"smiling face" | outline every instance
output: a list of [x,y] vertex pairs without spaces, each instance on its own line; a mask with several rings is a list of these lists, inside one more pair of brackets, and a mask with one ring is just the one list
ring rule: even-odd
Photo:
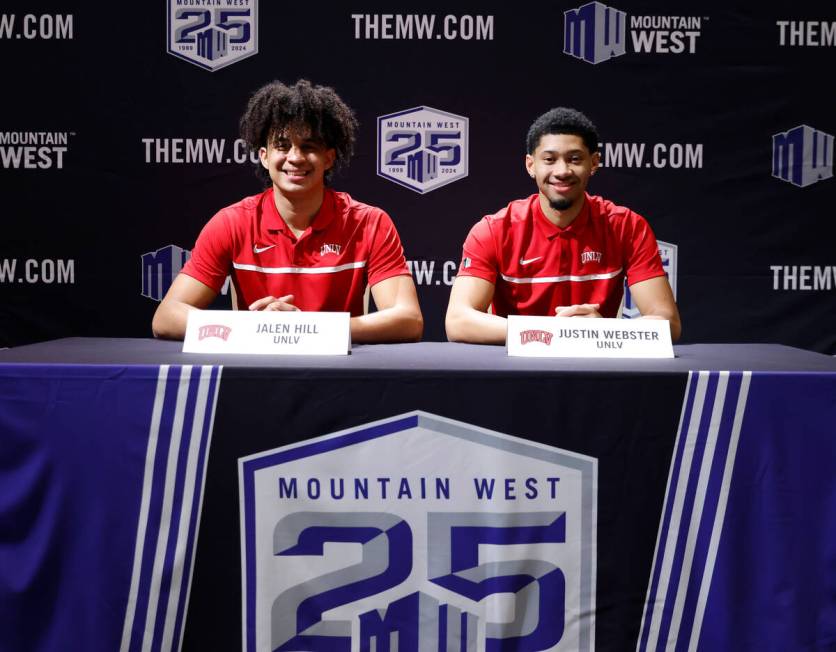
[[335,150],[326,146],[321,140],[312,138],[309,131],[286,131],[275,135],[268,146],[259,148],[259,156],[263,167],[268,171],[275,190],[289,199],[295,199],[322,192],[325,184],[325,173],[333,167],[336,155]]
[[601,159],[598,152],[591,154],[580,136],[568,134],[547,134],[542,136],[533,154],[526,155],[526,168],[532,178],[536,181],[541,197],[554,212],[563,212],[569,210],[580,210],[589,178],[596,170]]

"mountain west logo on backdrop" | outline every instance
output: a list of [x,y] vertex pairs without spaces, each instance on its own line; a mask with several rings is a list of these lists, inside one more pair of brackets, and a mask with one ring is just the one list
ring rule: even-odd
[[593,650],[596,573],[597,459],[535,443],[422,412],[414,412],[239,459],[244,607],[243,648],[249,652],[281,650]]
[[[174,279],[191,256],[191,252],[175,245],[169,245],[155,251],[146,253],[141,255],[141,266],[142,286],[141,295],[156,301],[161,301],[170,287]],[[230,277],[227,278],[219,294],[225,295],[229,292]]]
[[[662,262],[663,268],[668,278],[675,300],[677,296],[677,273],[678,245],[668,243],[661,241],[657,241],[658,249]],[[628,319],[636,318],[640,317],[640,313],[637,307],[633,303],[631,295],[625,279],[624,298],[622,312],[622,317]]]
[[423,194],[468,176],[469,118],[424,106],[378,117],[378,134],[377,174],[417,192]]
[[68,153],[70,137],[76,137],[76,132],[50,131],[6,131],[0,133],[0,164],[3,169],[64,169],[64,156]]
[[191,252],[174,245],[170,245],[141,255],[142,288],[141,295],[160,302],[170,287],[174,279],[191,256]]
[[629,16],[624,12],[595,1],[564,12],[564,53],[592,64],[603,62],[626,53],[628,21],[630,38],[634,52],[641,53],[667,54],[696,53],[696,40],[701,34],[702,21],[708,17],[686,16]]
[[257,27],[257,0],[213,0],[209,2],[190,0],[167,0],[167,52],[210,71],[214,71],[256,54],[258,50]]
[[801,125],[788,131],[773,135],[772,168],[772,176],[800,187],[805,187],[822,180],[832,178],[833,172],[834,136],[805,125]]

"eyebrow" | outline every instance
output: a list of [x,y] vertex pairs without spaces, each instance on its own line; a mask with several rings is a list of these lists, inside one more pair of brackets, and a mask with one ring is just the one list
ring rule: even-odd
[[[310,137],[302,139],[301,143],[308,145],[325,145],[324,140],[313,137]],[[280,144],[287,143],[291,142],[291,138],[287,136],[280,136],[275,139],[274,144]]]

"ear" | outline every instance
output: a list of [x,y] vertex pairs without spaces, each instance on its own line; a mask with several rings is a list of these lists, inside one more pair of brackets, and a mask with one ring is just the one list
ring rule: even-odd
[[326,152],[325,156],[326,160],[326,170],[330,170],[334,165],[336,158],[336,152],[334,148],[329,148]]
[[526,153],[525,162],[525,166],[528,173],[531,178],[535,178],[534,165],[534,159],[532,155]]
[[600,150],[591,155],[592,167],[590,173],[594,175],[600,164],[601,159]]
[[268,157],[267,148],[261,147],[258,151],[259,158],[261,163],[264,168],[269,170],[269,164]]

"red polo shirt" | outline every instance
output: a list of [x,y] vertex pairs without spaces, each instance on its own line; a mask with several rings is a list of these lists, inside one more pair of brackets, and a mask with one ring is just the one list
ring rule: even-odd
[[253,302],[266,296],[294,295],[294,303],[300,310],[349,312],[354,316],[363,314],[363,297],[365,288],[393,276],[409,274],[399,236],[389,216],[381,209],[355,201],[347,194],[326,189],[322,206],[308,229],[297,238],[282,219],[275,205],[272,188],[221,210],[208,222],[199,235],[191,256],[181,271],[219,292],[227,276],[231,274],[240,309],[245,309]]
[[483,278],[495,285],[493,308],[496,315],[553,315],[556,307],[587,303],[599,303],[602,317],[616,317],[621,302],[625,275],[629,285],[664,274],[655,236],[644,218],[630,210],[596,196],[586,195],[582,211],[568,227],[561,229],[547,219],[536,194],[528,198],[511,202],[506,208],[485,217],[472,228],[463,246],[463,259],[457,275]]

